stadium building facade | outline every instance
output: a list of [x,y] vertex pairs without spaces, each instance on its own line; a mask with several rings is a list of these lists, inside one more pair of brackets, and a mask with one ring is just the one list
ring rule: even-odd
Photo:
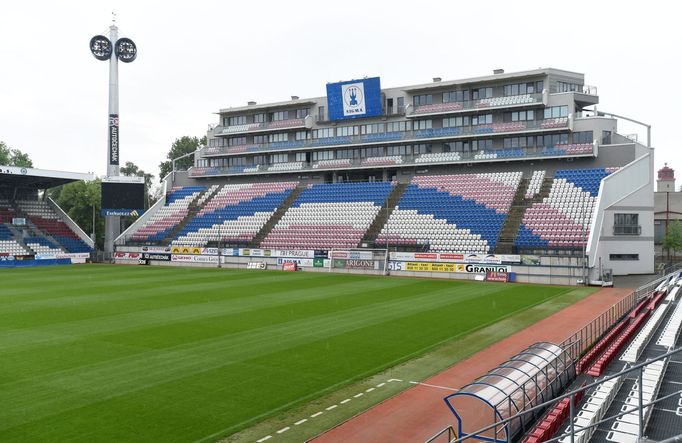
[[[209,127],[206,146],[197,151],[193,168],[167,176],[169,195],[156,209],[165,214],[175,213],[176,230],[150,211],[121,237],[119,241],[204,246],[216,235],[224,241],[257,248],[327,249],[388,246],[397,251],[418,251],[436,253],[515,254],[544,257],[542,263],[554,263],[552,258],[585,257],[586,278],[599,281],[609,269],[616,275],[654,272],[653,222],[653,149],[618,133],[617,119],[597,113],[599,98],[596,87],[586,85],[583,74],[550,68],[511,73],[496,70],[493,75],[450,81],[434,78],[431,83],[382,89],[379,77],[326,84],[327,96],[305,99],[294,96],[289,101],[220,109],[218,123]],[[180,200],[189,202],[177,212],[168,205]],[[239,210],[224,212],[236,204]]]

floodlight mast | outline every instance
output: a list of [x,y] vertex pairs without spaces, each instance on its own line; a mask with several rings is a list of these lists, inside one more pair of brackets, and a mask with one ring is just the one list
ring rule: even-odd
[[[119,111],[118,62],[119,58],[123,63],[129,63],[135,60],[137,53],[137,48],[133,41],[127,38],[119,38],[114,14],[111,26],[109,28],[109,38],[98,34],[90,40],[90,48],[95,58],[101,61],[109,61],[109,88],[108,111],[108,138],[107,161],[107,177],[118,177],[120,173]],[[120,222],[120,216],[105,216],[105,237],[104,248],[105,256],[111,257],[114,251],[114,241],[120,234],[121,229]]]

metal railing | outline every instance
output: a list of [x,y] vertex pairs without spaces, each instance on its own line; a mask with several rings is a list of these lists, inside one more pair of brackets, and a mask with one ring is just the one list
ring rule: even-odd
[[[575,414],[575,396],[582,392],[586,392],[608,381],[613,380],[631,373],[637,371],[641,381],[644,368],[653,363],[669,358],[682,352],[682,346],[643,363],[636,364],[613,375],[605,377],[597,381],[559,396],[551,400],[528,409],[480,429],[465,436],[447,440],[451,443],[459,443],[472,438],[476,439],[486,431],[494,430],[495,440],[497,441],[497,429],[508,429],[509,423],[515,420],[522,420],[523,416],[530,414],[536,414],[566,398],[570,398],[569,407],[569,432],[564,432],[544,442],[551,443],[570,435],[572,443],[577,433],[593,428],[622,416],[635,412],[639,412],[639,438],[643,435],[645,422],[644,409],[652,406],[675,396],[682,394],[682,388],[672,393],[647,403],[643,403],[643,393],[641,388],[643,383],[639,383],[640,388],[638,393],[639,405],[604,418],[587,426],[576,426],[574,422]],[[444,436],[457,435],[452,426],[448,426],[428,439],[425,443],[433,443]]]
[[245,145],[202,148],[199,153],[200,157],[215,155],[239,155],[275,151],[317,148],[341,147],[348,146],[405,142],[413,142],[420,143],[426,140],[443,139],[456,139],[464,137],[481,136],[489,136],[493,134],[510,134],[522,132],[554,130],[568,128],[568,117],[541,120],[499,123],[469,126],[442,128],[433,128],[359,135],[341,136],[304,140],[297,140],[257,144],[255,143]]
[[[633,309],[637,303],[650,294],[663,282],[667,280],[682,268],[682,264],[676,264],[665,276],[656,279],[636,289],[599,316],[562,342],[559,346],[564,349],[569,349],[569,355],[575,361],[594,344],[614,325]],[[640,370],[640,378],[644,367],[654,362],[675,354],[682,352],[682,347],[653,359],[636,365],[615,375],[562,395],[549,401],[531,408],[479,430],[465,437],[452,439],[452,435],[457,436],[456,432],[452,426],[447,427],[432,436],[426,443],[434,443],[441,440],[447,435],[449,443],[458,443],[493,428],[497,437],[497,429],[516,419],[523,421],[523,416],[536,411],[541,412],[542,408],[556,403],[567,397],[571,396],[570,417],[572,431],[571,436],[572,442],[575,433],[598,425],[638,410],[637,408],[606,418],[595,424],[582,428],[574,428],[573,423],[574,411],[573,398],[579,392],[585,392],[592,387],[638,369]],[[682,394],[682,389],[673,394],[658,399],[648,404],[642,405],[640,388],[640,420],[643,419],[641,412],[645,407],[655,404],[677,394]],[[567,434],[562,434],[545,442],[557,441]],[[643,432],[642,426],[639,432]]]
[[471,111],[483,111],[491,109],[507,108],[517,106],[524,106],[536,104],[542,104],[542,93],[527,94],[512,96],[502,96],[483,99],[458,102],[449,102],[415,106],[409,106],[406,113],[408,117],[426,116],[438,114],[446,114]]
[[[333,159],[335,160],[348,160],[334,164],[326,163],[322,161],[311,164],[304,162],[301,168],[288,170],[269,170],[270,165],[255,165],[228,167],[194,167],[189,170],[190,177],[263,173],[277,173],[307,171],[317,171],[334,170],[350,168],[372,168],[416,166],[424,166],[440,164],[457,164],[480,163],[502,161],[513,161],[546,158],[554,158],[588,156],[594,156],[594,148],[588,151],[577,154],[572,150],[559,146],[547,148],[525,148],[503,149],[473,152],[459,152],[441,153],[443,156],[435,156],[431,154],[427,157],[421,155],[387,155],[379,157],[368,157],[361,159]],[[387,158],[384,162],[370,159]]]
[[613,225],[613,235],[641,235],[641,225]]
[[267,131],[282,129],[305,127],[305,118],[296,118],[277,121],[258,123],[248,123],[240,125],[226,126],[218,125],[213,128],[214,135],[230,135],[250,132]]

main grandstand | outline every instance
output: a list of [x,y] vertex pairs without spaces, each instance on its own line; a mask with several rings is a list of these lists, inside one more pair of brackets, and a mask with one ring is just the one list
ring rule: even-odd
[[[195,152],[194,166],[187,171],[175,171],[166,178],[167,196],[117,239],[118,251],[134,251],[136,246],[193,247],[221,246],[250,249],[293,249],[317,251],[360,248],[386,248],[398,252],[492,255],[495,263],[508,262],[522,280],[576,284],[580,280],[603,281],[614,275],[653,272],[653,150],[618,133],[617,120],[595,111],[599,100],[596,87],[586,85],[583,74],[549,68],[464,79],[382,89],[377,78],[327,84],[327,97],[304,99],[293,96],[290,101],[220,109],[218,124],[209,126],[208,145]],[[407,270],[402,264],[390,264],[394,270]]]
[[68,259],[75,262],[83,262],[89,258],[94,246],[93,240],[51,199],[46,195],[45,190],[78,180],[94,180],[93,174],[85,174],[5,166],[0,168],[0,266],[23,266],[52,263],[59,259]]

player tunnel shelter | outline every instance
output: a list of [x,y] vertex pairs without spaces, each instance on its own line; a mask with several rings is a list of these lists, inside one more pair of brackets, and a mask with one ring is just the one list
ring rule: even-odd
[[457,423],[456,430],[459,438],[468,436],[472,439],[495,442],[511,442],[519,433],[528,428],[542,411],[532,411],[506,423],[479,433],[481,429],[507,419],[533,407],[556,398],[575,377],[575,366],[569,352],[554,344],[546,342],[540,342],[532,345],[457,392],[444,398],[446,404],[455,416]]

